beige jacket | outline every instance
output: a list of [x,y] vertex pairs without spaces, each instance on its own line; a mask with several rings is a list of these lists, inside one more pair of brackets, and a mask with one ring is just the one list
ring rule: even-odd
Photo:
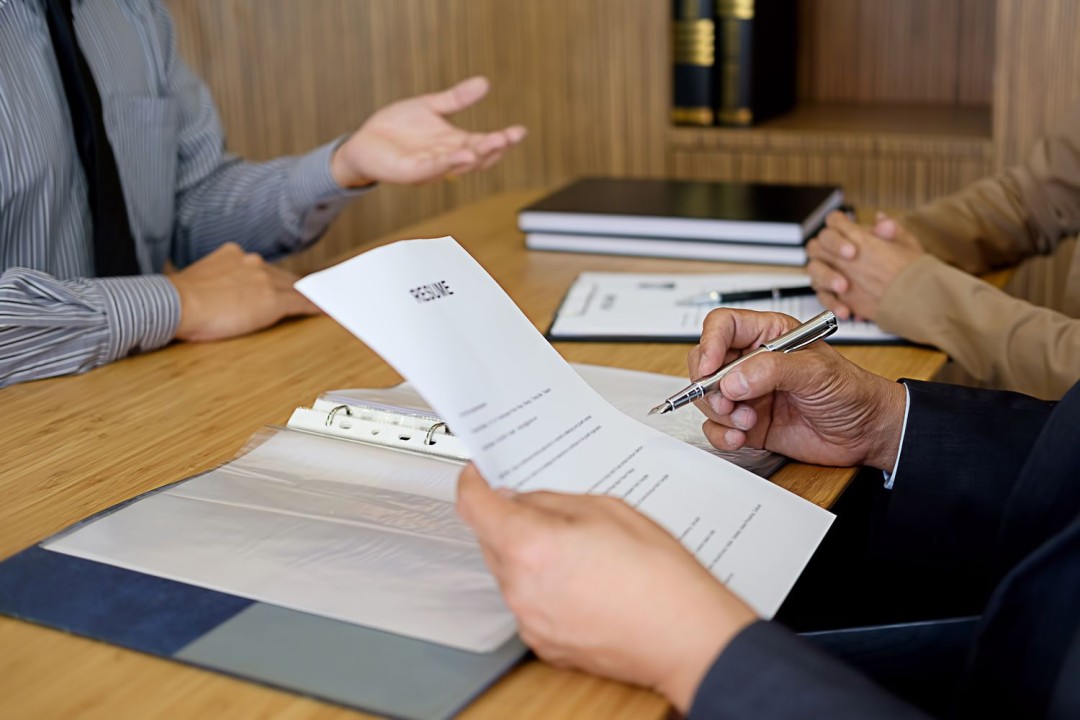
[[[877,322],[886,330],[912,340],[941,348],[980,384],[1023,392],[1047,399],[1059,399],[1080,377],[1080,254],[1077,250],[1077,236],[1080,231],[1080,110],[1078,106],[1059,129],[1039,141],[1026,164],[985,180],[900,218],[930,253],[908,266],[889,287],[881,302]],[[1017,266],[1004,292],[971,275],[1006,266]]]

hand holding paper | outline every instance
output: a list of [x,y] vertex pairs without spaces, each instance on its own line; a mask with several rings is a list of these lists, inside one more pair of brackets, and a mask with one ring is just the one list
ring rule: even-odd
[[765,617],[774,613],[826,531],[832,515],[743,470],[661,434],[625,416],[600,398],[558,355],[483,269],[451,238],[396,243],[382,247],[298,282],[297,288],[386,359],[415,386],[467,447],[483,475],[492,483],[520,491],[541,490],[612,495],[623,499],[679,539],[705,566]]
[[519,623],[521,636],[544,660],[657,689],[685,711],[704,670],[735,635],[756,618],[752,610],[720,584],[670,534],[625,504],[608,497],[579,497],[543,492],[519,494],[510,499],[490,490],[473,468],[466,468],[459,482],[458,511],[476,532],[490,566]]

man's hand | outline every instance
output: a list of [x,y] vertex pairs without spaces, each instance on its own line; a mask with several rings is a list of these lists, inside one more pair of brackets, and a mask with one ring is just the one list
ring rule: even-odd
[[292,288],[297,276],[266,263],[260,255],[244,252],[236,243],[229,243],[182,270],[166,276],[176,288],[181,300],[181,319],[174,337],[187,341],[212,341],[242,335],[267,327],[287,316],[319,313],[318,308]]
[[833,212],[826,218],[826,228],[807,244],[808,263],[807,270],[821,303],[844,319],[855,316],[873,320],[877,317],[879,304],[885,292],[904,268],[925,252],[919,240],[895,221],[879,213],[875,225],[869,229],[858,225],[841,212]]
[[507,149],[520,142],[526,135],[526,129],[518,124],[490,133],[470,133],[447,122],[446,116],[468,108],[483,98],[489,90],[489,83],[484,77],[473,77],[443,91],[398,101],[377,111],[337,149],[332,159],[331,173],[342,187],[358,187],[376,182],[417,184],[487,168],[499,161]]
[[487,563],[499,583],[507,603],[518,619],[521,637],[542,658],[551,663],[653,688],[665,695],[683,712],[687,711],[697,687],[718,654],[737,633],[756,619],[753,611],[712,577],[675,538],[617,498],[540,492],[508,496],[491,489],[470,464],[459,479],[457,507],[461,517],[475,530]]
[[[723,378],[719,393],[711,393],[696,402],[708,419],[702,428],[709,442],[720,450],[732,450],[744,447],[765,448],[805,462],[836,466],[869,465],[887,471],[894,467],[902,429],[906,401],[904,387],[851,364],[826,343],[819,343],[793,353],[766,352],[748,360]],[[687,357],[691,378],[708,376],[738,356],[797,327],[798,321],[783,314],[718,308],[707,315],[700,343]]]

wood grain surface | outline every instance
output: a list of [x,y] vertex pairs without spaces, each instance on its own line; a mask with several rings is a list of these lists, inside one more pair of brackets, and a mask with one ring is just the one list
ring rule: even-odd
[[[388,386],[401,380],[382,360],[329,319],[320,317],[289,322],[255,335],[214,344],[176,344],[153,354],[130,358],[80,376],[28,383],[0,390],[0,557],[8,556],[85,517],[144,492],[227,462],[261,426],[285,423],[292,410],[333,388]],[[4,618],[0,620],[0,716],[7,718],[149,718],[204,717],[308,719],[362,717],[359,713],[228,677]],[[452,234],[496,277],[538,328],[545,329],[570,281],[582,270],[675,271],[720,271],[718,264],[527,252],[515,227],[516,210],[539,196],[537,190],[503,194],[385,236],[377,242]],[[467,710],[467,718],[663,718],[668,706],[653,693],[558,669],[531,659],[515,669]],[[688,345],[563,343],[557,348],[570,360],[684,375]],[[852,360],[889,377],[928,378],[945,359],[939,352],[911,347],[848,347],[842,351]],[[777,483],[822,505],[830,505],[855,471],[791,464],[775,475]]]

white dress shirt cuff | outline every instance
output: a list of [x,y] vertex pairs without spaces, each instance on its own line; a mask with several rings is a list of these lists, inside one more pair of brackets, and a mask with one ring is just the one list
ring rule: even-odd
[[905,409],[901,436],[895,463],[891,472],[883,472],[885,483],[885,488],[890,490],[893,488],[893,484],[903,448],[904,440],[910,406],[910,393],[905,383]]

